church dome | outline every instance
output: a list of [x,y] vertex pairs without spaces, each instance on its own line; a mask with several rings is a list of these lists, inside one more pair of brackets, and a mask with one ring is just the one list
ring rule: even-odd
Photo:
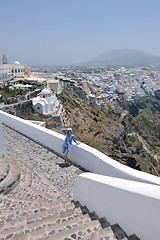
[[44,88],[41,92],[42,95],[50,95],[51,93],[51,92],[48,88]]
[[14,65],[20,65],[20,64],[17,60],[16,62],[15,60]]

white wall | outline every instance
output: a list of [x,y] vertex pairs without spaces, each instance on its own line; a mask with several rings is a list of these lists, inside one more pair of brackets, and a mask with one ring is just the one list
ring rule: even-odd
[[61,150],[61,146],[63,142],[64,138],[64,136],[63,135],[50,130],[36,125],[32,123],[22,119],[9,114],[2,111],[0,111],[0,116],[1,122],[19,132],[30,138],[39,143],[54,150],[54,151],[58,153],[62,153]]
[[0,117],[0,156],[1,156],[6,154],[4,141],[3,132],[1,119],[1,115]]
[[[81,142],[79,146],[74,146],[72,152],[69,153],[69,159],[75,163],[94,173],[115,177],[133,180],[134,181],[146,182],[154,184],[160,185],[160,178],[153,175],[148,174],[144,172],[138,171],[126,166],[121,164],[107,156],[95,149]],[[42,127],[34,125],[36,124],[31,123],[7,113],[0,111],[0,116],[2,123],[27,136],[37,142],[47,147],[60,154],[62,154],[62,144],[64,140],[64,135],[60,134],[48,129]]]
[[159,212],[160,206],[160,186],[143,183],[105,176],[95,174],[91,173],[82,173],[76,180],[74,188],[74,200],[80,201],[82,205],[87,205],[90,211],[95,211],[99,217],[104,217],[104,215],[111,225],[117,223],[121,226],[124,231],[128,234],[128,236],[134,233],[142,240],[160,240],[160,235],[159,231],[160,227],[160,216]]
[[44,111],[45,107],[46,106],[42,103],[38,103],[34,105],[35,111],[37,113],[41,114],[45,113],[45,109]]
[[76,145],[73,149],[69,156],[72,161],[80,165],[90,171],[94,173],[115,177],[126,179],[130,179],[130,180],[143,182],[156,184],[160,186],[160,178],[150,174],[130,168],[130,167],[123,165],[114,160],[97,150],[85,144],[81,143],[78,147]]

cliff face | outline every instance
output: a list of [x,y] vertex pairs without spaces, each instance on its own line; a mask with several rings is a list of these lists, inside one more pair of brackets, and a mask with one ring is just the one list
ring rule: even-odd
[[120,113],[116,110],[114,106],[109,105],[104,107],[100,107],[95,104],[93,100],[87,99],[81,90],[75,90],[74,92],[64,90],[60,97],[60,98],[67,114],[69,121],[70,126],[73,128],[73,131],[77,139],[97,149],[105,154],[122,163],[128,165],[132,167],[140,170],[140,167],[135,156],[133,156],[132,149],[127,147],[125,140],[126,137],[125,128],[121,122]]

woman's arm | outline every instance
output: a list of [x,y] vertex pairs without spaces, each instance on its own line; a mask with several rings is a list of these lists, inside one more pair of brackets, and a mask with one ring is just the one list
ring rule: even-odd
[[66,129],[62,129],[62,132],[66,135],[67,134]]
[[74,135],[73,134],[72,138],[74,142],[78,145],[81,144],[77,142]]

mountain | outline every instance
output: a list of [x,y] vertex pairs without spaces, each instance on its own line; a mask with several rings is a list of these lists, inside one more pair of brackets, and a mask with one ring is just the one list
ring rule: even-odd
[[157,56],[140,51],[132,49],[116,49],[118,50],[114,50],[107,52],[106,52],[97,56],[87,63],[87,64],[104,65],[147,65],[151,64],[160,63],[160,56]]

